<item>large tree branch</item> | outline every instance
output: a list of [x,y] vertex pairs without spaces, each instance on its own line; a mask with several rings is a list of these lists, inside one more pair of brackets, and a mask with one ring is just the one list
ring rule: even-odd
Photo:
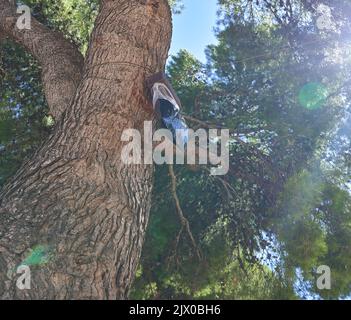
[[[52,135],[31,160],[27,162],[0,194],[0,298],[5,299],[109,299],[126,298],[138,265],[150,209],[153,174],[153,165],[127,165],[121,160],[122,148],[127,144],[120,140],[124,129],[131,128],[142,131],[146,120],[153,117],[145,110],[151,103],[146,94],[146,79],[155,73],[163,70],[167,59],[171,36],[171,12],[166,0],[105,0],[101,4],[89,45],[83,76],[71,105]],[[28,263],[28,257],[38,246],[45,249],[50,257],[49,261],[41,261],[36,265],[31,265],[31,290],[19,290],[16,285],[17,276],[16,269],[21,263]]]
[[16,13],[15,1],[9,0],[0,0],[0,33],[21,45],[33,55],[38,61],[42,68],[42,80],[46,98],[51,113],[57,120],[69,105],[76,91],[78,85],[81,79],[83,64],[83,57],[75,45],[71,43],[60,33],[50,29],[39,22],[32,16],[30,28],[21,30],[15,25],[19,16]]

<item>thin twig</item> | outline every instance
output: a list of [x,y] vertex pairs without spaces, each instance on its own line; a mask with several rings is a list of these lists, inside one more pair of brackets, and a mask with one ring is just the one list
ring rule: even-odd
[[178,248],[180,241],[180,239],[184,229],[184,226],[182,225],[175,240],[174,251],[174,252],[168,259],[167,267],[168,269],[170,267],[170,263],[171,261],[175,261],[176,265],[179,265],[179,260],[177,259],[178,253]]
[[[242,140],[240,137],[231,135],[231,139],[232,138],[239,144],[244,147],[249,148],[252,153],[254,154],[264,162],[269,164],[266,158],[262,152],[263,151],[261,151],[250,144]],[[199,124],[203,126],[203,128],[210,129],[224,129],[221,125],[211,124],[199,119],[189,116],[184,115],[184,118],[194,123],[195,123]],[[230,133],[232,133],[231,129],[230,131],[229,129]]]
[[[213,180],[221,182],[221,183],[226,191],[228,199],[229,200],[233,199],[233,195],[234,193],[237,197],[238,195],[236,191],[230,183],[224,179],[219,176],[210,176]],[[207,173],[208,172],[211,173],[211,171],[210,169],[206,167],[205,169]]]
[[[189,222],[185,216],[184,216],[177,193],[177,181],[173,166],[171,163],[170,165],[168,165],[170,177],[171,177],[171,189],[172,193],[176,206],[176,210],[182,226],[180,233],[177,238],[179,243],[180,236],[183,230],[184,227],[191,241],[193,247],[199,260],[202,260],[202,255],[200,250],[197,244],[191,231]],[[176,243],[176,248],[178,245],[178,243]]]

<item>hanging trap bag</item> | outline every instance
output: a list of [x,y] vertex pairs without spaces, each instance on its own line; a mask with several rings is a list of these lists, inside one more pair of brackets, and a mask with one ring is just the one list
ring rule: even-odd
[[151,77],[146,81],[151,93],[153,108],[155,112],[161,120],[164,127],[171,131],[173,138],[173,142],[179,144],[186,145],[188,141],[188,127],[184,119],[180,114],[181,104],[179,99],[171,85],[164,74],[165,73],[158,73]]

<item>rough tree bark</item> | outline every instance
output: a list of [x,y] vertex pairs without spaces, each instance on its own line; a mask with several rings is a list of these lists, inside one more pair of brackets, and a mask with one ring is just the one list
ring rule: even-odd
[[[149,213],[153,174],[153,167],[148,165],[125,166],[120,159],[123,145],[120,139],[123,129],[131,128],[142,130],[144,121],[153,118],[144,108],[149,106],[145,84],[146,77],[163,70],[169,49],[171,34],[171,13],[167,0],[101,0],[100,9],[91,38],[88,52],[82,69],[82,59],[75,47],[34,20],[32,30],[15,31],[12,1],[0,0],[0,29],[2,33],[21,44],[35,56],[43,67],[43,79],[45,92],[51,112],[57,117],[62,116],[54,132],[37,152],[31,160],[25,163],[10,183],[6,185],[0,194],[0,298],[8,299],[126,299],[132,283],[139,260]],[[31,267],[31,290],[19,290],[16,286],[16,268],[37,244],[49,248],[50,262]]]

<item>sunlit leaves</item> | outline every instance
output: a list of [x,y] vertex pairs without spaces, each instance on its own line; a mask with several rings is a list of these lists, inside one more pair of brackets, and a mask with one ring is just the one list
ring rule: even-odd
[[41,141],[43,137],[47,134],[41,122],[46,112],[46,107],[40,82],[40,70],[33,58],[29,55],[20,47],[7,42],[3,42],[0,47],[2,76],[0,83],[0,185],[4,183],[18,168],[26,156],[29,156]]

